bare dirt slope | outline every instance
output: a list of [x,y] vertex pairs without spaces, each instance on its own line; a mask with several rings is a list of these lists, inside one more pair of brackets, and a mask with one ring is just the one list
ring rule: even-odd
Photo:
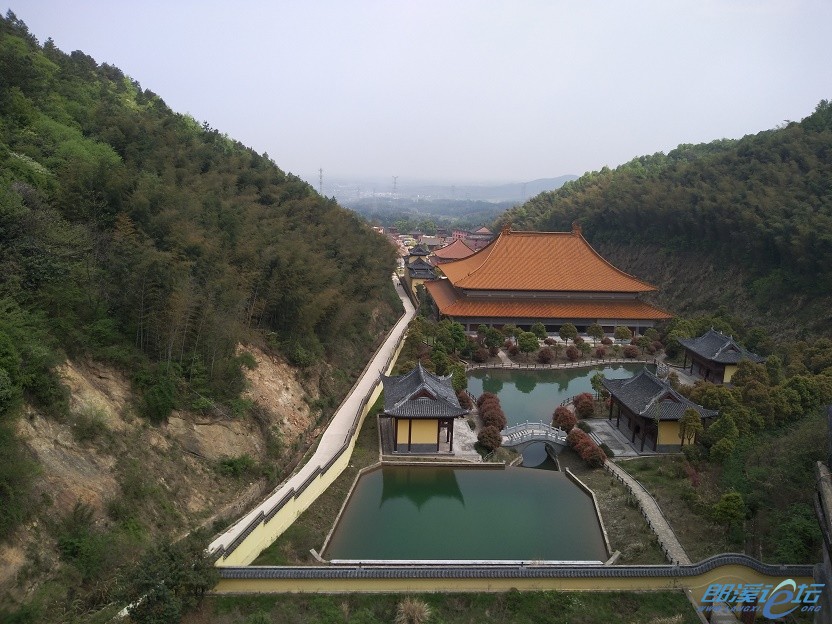
[[59,370],[71,394],[70,417],[60,422],[28,408],[17,429],[39,467],[34,490],[40,502],[38,514],[10,542],[0,546],[0,588],[11,588],[19,572],[34,559],[50,561],[56,557],[51,525],[71,512],[78,502],[93,508],[97,523],[106,526],[112,521],[112,506],[126,497],[142,496],[143,522],[159,533],[182,534],[200,524],[209,524],[217,515],[237,513],[267,488],[266,479],[242,480],[223,476],[216,470],[219,460],[247,455],[259,463],[266,460],[268,439],[279,440],[282,448],[291,449],[277,474],[291,469],[291,463],[314,434],[316,415],[310,407],[317,397],[317,390],[301,383],[296,370],[281,359],[258,348],[247,348],[258,364],[246,373],[249,385],[244,397],[255,403],[250,415],[237,417],[221,412],[201,413],[174,411],[166,424],[153,427],[135,413],[130,382],[124,374],[93,361],[67,361]]

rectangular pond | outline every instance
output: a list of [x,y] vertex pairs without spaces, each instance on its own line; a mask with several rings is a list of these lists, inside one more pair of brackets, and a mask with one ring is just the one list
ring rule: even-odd
[[348,501],[323,555],[326,559],[379,560],[498,560],[605,561],[607,556],[601,529],[591,497],[561,472],[524,468],[486,469],[416,466],[383,466],[361,476]]

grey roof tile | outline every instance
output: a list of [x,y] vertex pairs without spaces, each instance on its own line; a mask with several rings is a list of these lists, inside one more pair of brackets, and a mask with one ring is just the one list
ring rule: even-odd
[[459,401],[451,385],[450,376],[444,377],[437,376],[424,369],[420,363],[416,368],[404,375],[395,377],[382,376],[384,391],[384,415],[412,418],[446,418],[464,415],[468,411],[460,406]]
[[704,418],[715,416],[719,413],[714,410],[710,410],[696,404],[680,394],[667,383],[661,380],[645,368],[628,379],[604,379],[602,382],[605,388],[619,401],[635,414],[664,421],[671,421],[680,420],[687,408],[693,408]]
[[700,337],[689,339],[680,339],[679,343],[685,348],[710,361],[726,364],[735,364],[744,359],[754,362],[761,362],[765,359],[749,351],[738,344],[733,338],[716,331],[712,328]]

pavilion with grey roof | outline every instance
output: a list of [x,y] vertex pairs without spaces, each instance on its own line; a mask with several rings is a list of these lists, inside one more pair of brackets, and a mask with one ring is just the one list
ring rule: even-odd
[[611,421],[615,413],[617,428],[629,436],[631,443],[636,444],[636,439],[640,438],[640,451],[644,451],[646,445],[656,452],[667,452],[678,451],[684,441],[680,436],[679,422],[687,409],[692,408],[698,412],[703,422],[718,415],[717,411],[707,409],[691,401],[682,395],[670,385],[645,368],[631,377],[624,379],[603,379],[602,384],[611,394],[609,417]]
[[757,363],[764,361],[764,358],[753,353],[744,348],[735,341],[732,336],[728,336],[712,328],[700,337],[689,339],[680,339],[679,343],[685,350],[683,369],[687,367],[690,358],[690,373],[699,375],[707,381],[720,384],[730,382],[739,362],[745,360]]
[[455,418],[466,415],[469,411],[461,406],[452,385],[450,376],[442,377],[429,372],[420,364],[404,376],[381,376],[384,392],[384,409],[379,417],[391,419],[393,424],[393,452],[431,452],[438,453],[442,442],[448,445],[449,451],[453,453],[453,422]]

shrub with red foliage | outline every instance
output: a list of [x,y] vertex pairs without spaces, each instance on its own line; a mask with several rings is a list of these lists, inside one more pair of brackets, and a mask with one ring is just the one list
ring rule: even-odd
[[632,345],[628,345],[623,348],[623,354],[625,358],[636,358],[639,354],[639,350],[637,346]]
[[505,339],[503,346],[507,349],[511,347],[514,343],[513,342],[510,338],[506,338],[508,339]]
[[555,357],[555,353],[551,348],[547,347],[542,347],[538,353],[537,358],[538,362],[545,364],[548,364],[554,361]]
[[499,352],[499,347],[495,346],[491,346],[493,347],[489,347],[489,352],[490,356],[494,357],[495,355],[496,357]]
[[587,436],[587,434],[581,430],[576,427],[571,430],[567,436],[567,442],[570,447],[574,448],[575,444],[580,440]]
[[485,427],[489,427],[490,426],[495,428],[499,431],[506,427],[507,421],[504,412],[498,407],[496,408],[491,407],[480,412],[480,417]]
[[601,343],[604,345],[608,346],[613,344],[613,340],[610,338],[605,336],[605,337],[601,339]]
[[605,347],[601,346],[600,346],[596,348],[595,353],[595,357],[602,359],[606,356],[607,352]]
[[593,447],[580,455],[588,467],[593,468],[601,468],[607,459],[607,457],[603,450],[593,442]]
[[472,355],[472,359],[476,362],[480,363],[484,362],[488,360],[490,355],[489,350],[483,347],[480,347],[474,351]]
[[573,404],[575,408],[576,415],[580,418],[590,418],[594,413],[594,400],[591,394],[587,393],[582,393],[573,398]]
[[700,478],[699,474],[695,468],[689,462],[685,461],[683,465],[683,468],[691,483],[692,487],[698,487],[700,484]]
[[486,401],[490,399],[497,399],[497,395],[491,392],[485,391],[479,397],[476,402],[478,407],[479,407]]
[[606,460],[606,456],[602,449],[594,442],[590,436],[579,428],[575,427],[567,436],[567,442],[576,452],[586,464],[588,467],[595,468],[602,466]]
[[457,392],[457,397],[461,406],[465,409],[469,410],[473,408],[473,403],[468,393],[463,391]]
[[573,344],[575,345],[579,345],[584,343],[585,342],[584,338],[580,336],[576,336],[573,340]]
[[553,415],[553,426],[562,429],[568,433],[571,431],[577,422],[575,415],[569,409],[564,406],[558,406]]
[[478,442],[488,451],[492,451],[498,448],[502,445],[502,435],[498,429],[488,426],[482,429],[478,435]]
[[508,350],[509,355],[514,356],[516,356],[519,352],[519,347],[515,344],[513,344]]
[[662,350],[663,348],[663,344],[659,341],[657,340],[652,342],[650,346],[657,352]]
[[548,337],[544,339],[544,344],[551,346],[556,344],[557,342],[554,338],[550,337]]
[[565,353],[566,357],[571,361],[576,361],[580,359],[581,353],[579,349],[575,345],[571,345],[565,349]]

